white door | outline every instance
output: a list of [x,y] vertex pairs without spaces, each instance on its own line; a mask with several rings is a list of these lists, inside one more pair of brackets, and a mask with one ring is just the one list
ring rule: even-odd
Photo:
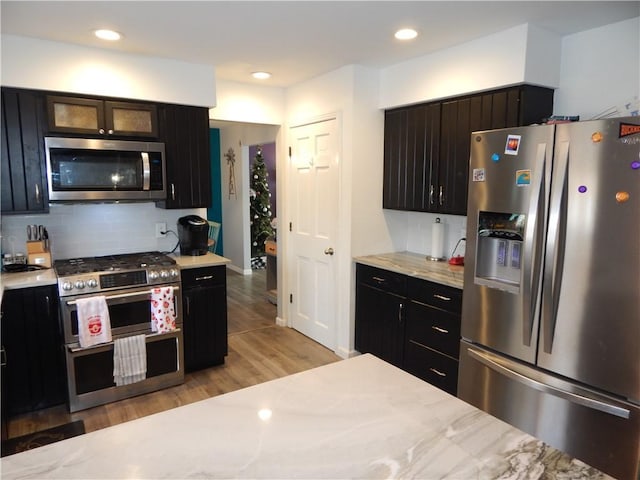
[[288,270],[291,290],[290,309],[291,326],[302,333],[334,351],[336,344],[336,257],[334,252],[338,220],[338,160],[338,148],[336,118],[290,129],[291,150],[290,169],[290,250]]

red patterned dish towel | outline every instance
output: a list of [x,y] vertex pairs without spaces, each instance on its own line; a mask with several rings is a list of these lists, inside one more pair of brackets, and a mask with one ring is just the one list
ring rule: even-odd
[[174,291],[173,287],[161,287],[152,289],[151,298],[151,327],[153,332],[162,333],[173,331],[176,327],[176,316],[174,304]]
[[112,337],[110,319],[108,307],[105,296],[92,296],[94,297],[76,299],[78,322],[78,333],[80,346],[84,348],[103,343],[112,342]]

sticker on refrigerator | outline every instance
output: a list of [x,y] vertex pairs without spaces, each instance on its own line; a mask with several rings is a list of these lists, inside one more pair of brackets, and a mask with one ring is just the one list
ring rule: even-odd
[[516,173],[516,186],[526,186],[530,185],[531,181],[531,172],[530,168],[525,170],[517,170]]
[[485,169],[483,168],[474,168],[473,170],[472,177],[472,181],[475,182],[484,182],[485,180]]
[[508,135],[505,147],[505,154],[512,155],[517,155],[519,148],[521,140],[521,135]]

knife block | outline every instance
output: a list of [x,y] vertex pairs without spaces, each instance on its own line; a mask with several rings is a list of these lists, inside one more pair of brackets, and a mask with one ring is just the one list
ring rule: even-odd
[[28,257],[28,265],[37,265],[42,267],[51,268],[52,264],[50,252],[46,250],[45,241],[27,241],[26,246]]

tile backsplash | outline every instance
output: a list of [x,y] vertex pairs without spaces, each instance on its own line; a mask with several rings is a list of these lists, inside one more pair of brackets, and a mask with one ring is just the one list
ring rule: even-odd
[[[451,258],[454,249],[460,238],[466,237],[466,226],[467,218],[463,216],[440,214],[409,212],[408,224],[407,247],[408,251],[421,254],[430,255],[432,244],[432,229],[436,218],[440,218],[444,226],[444,255],[447,259]],[[462,241],[455,254],[464,256],[465,250],[465,242]]]
[[[178,242],[177,221],[182,216],[193,214],[206,218],[206,209],[167,210],[156,208],[154,203],[125,203],[117,204],[50,204],[50,214],[34,215],[3,215],[1,219],[1,247],[3,253],[24,253],[26,249],[27,233],[27,224],[41,224],[47,229],[50,241],[50,247],[53,259],[58,259],[151,251],[172,251]],[[167,229],[176,233],[169,233],[163,238],[156,238],[155,225],[159,222],[166,223]]]

